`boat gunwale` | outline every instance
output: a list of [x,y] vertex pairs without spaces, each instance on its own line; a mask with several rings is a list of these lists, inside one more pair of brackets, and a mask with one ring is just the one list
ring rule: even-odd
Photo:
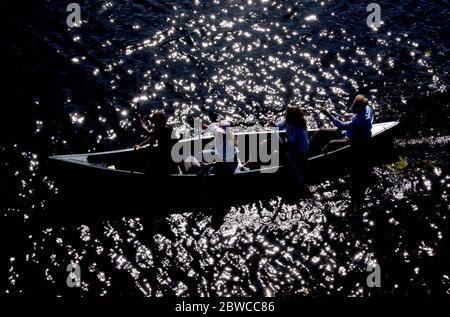
[[[125,153],[135,151],[134,147],[128,149],[124,149],[93,153],[75,154],[60,155],[50,156],[49,159],[97,169],[106,171],[126,174],[145,175],[145,173],[136,171],[117,169],[111,169],[107,167],[99,165],[101,164],[92,163],[87,160],[89,156],[96,156]],[[398,125],[400,121],[390,121],[386,122],[373,124],[383,126],[371,136],[374,137],[391,129]],[[351,147],[351,145],[346,145],[335,150],[307,158],[311,161],[343,151]],[[283,167],[283,165],[279,165],[275,167],[269,167],[252,170],[240,171],[234,173],[234,175],[258,173],[270,169],[275,169],[277,170]],[[275,131],[273,130],[268,130],[265,131],[237,132],[236,135],[245,135],[267,133],[283,133],[284,130]],[[176,176],[198,176],[198,174],[170,174],[171,177]],[[179,142],[191,142],[197,140],[198,138],[181,139]],[[207,136],[200,138],[203,140],[212,138],[212,136]],[[317,132],[322,129],[312,129],[308,132]],[[144,149],[150,147],[147,146],[142,148]],[[215,175],[207,175],[211,177]],[[82,159],[75,159],[77,158],[84,158]]]

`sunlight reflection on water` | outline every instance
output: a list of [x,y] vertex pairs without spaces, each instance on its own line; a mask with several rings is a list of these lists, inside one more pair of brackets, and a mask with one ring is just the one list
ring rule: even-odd
[[[190,4],[155,1],[138,3],[109,1],[88,12],[83,27],[69,31],[70,42],[50,43],[71,66],[86,73],[88,77],[72,81],[91,80],[107,88],[100,99],[89,93],[85,105],[76,89],[62,81],[63,99],[54,102],[64,107],[67,128],[56,128],[53,119],[39,117],[33,120],[33,133],[51,146],[50,152],[91,151],[130,143],[137,125],[136,112],[147,114],[156,109],[166,109],[170,124],[187,127],[192,118],[201,117],[207,124],[217,117],[232,119],[236,125],[264,125],[281,117],[286,104],[301,104],[306,110],[309,128],[330,127],[318,110],[323,106],[344,114],[352,96],[362,90],[371,100],[378,116],[393,119],[414,105],[411,96],[418,92],[443,92],[447,90],[446,71],[441,62],[446,52],[441,43],[431,43],[408,23],[396,18],[399,9],[392,10],[392,17],[377,32],[359,28],[366,22],[353,20],[356,8],[330,1],[260,1],[234,2],[215,0]],[[278,198],[230,208],[218,229],[212,226],[211,214],[180,213],[154,220],[125,217],[120,220],[33,230],[24,248],[25,255],[10,258],[10,292],[15,293],[27,288],[24,266],[36,267],[45,277],[46,289],[55,294],[64,294],[65,276],[61,277],[61,271],[71,260],[88,269],[83,275],[83,292],[98,295],[112,294],[234,296],[314,295],[341,294],[355,296],[367,295],[372,291],[366,288],[367,265],[374,262],[380,263],[387,275],[381,294],[436,291],[449,294],[449,265],[433,272],[437,259],[448,264],[448,187],[448,130],[438,126],[435,131],[412,127],[395,144],[406,151],[406,166],[377,167],[363,214],[355,214],[350,207],[347,177],[312,187],[314,199],[291,202]],[[4,210],[8,215],[19,216],[22,222],[29,223],[45,209],[46,200],[57,193],[57,186],[44,175],[39,174],[41,157],[38,146],[26,150],[16,145],[2,150],[2,182],[14,189]],[[419,24],[418,29],[441,34],[436,25],[426,26]],[[49,102],[46,97],[33,97],[35,108]],[[78,131],[74,136],[67,135],[67,131]],[[434,9],[440,5],[424,4]],[[424,111],[417,110],[421,119]]]

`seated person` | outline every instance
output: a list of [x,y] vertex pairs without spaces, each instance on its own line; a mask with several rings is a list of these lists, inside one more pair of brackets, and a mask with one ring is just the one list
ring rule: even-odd
[[238,151],[236,144],[236,139],[233,133],[230,128],[230,122],[224,120],[219,123],[213,123],[205,130],[214,133],[214,150],[204,151],[204,157],[214,155],[215,161],[211,169],[212,173],[217,174],[233,174],[238,166],[239,164],[239,160],[237,156]]
[[151,121],[154,126],[153,130],[148,128],[141,118],[141,125],[148,134],[148,137],[143,142],[138,145],[134,145],[136,150],[148,144],[158,147],[157,153],[155,154],[147,172],[155,174],[169,174],[174,173],[178,174],[179,172],[177,165],[172,161],[171,154],[172,146],[178,141],[172,138],[172,134],[173,128],[167,125],[167,119],[165,113],[159,111],[152,114]]
[[372,125],[374,120],[373,109],[368,104],[368,99],[363,95],[357,95],[354,100],[352,106],[354,114],[346,115],[347,121],[341,121],[324,109],[322,111],[332,122],[339,130],[345,130],[345,139],[333,140],[329,142],[323,151],[327,150],[331,146],[339,144],[351,143],[355,145],[365,144],[372,137]]
[[287,151],[292,158],[296,166],[300,173],[303,173],[306,165],[309,148],[307,125],[304,115],[304,111],[298,106],[291,106],[287,108],[284,120],[277,124],[280,130],[285,130],[285,141]]

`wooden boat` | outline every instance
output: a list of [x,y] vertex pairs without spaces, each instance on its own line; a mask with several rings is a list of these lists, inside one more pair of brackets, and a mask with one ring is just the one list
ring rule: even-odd
[[[114,212],[126,214],[130,211],[155,212],[160,210],[185,211],[220,204],[235,204],[273,197],[287,191],[298,191],[298,179],[284,159],[278,166],[261,166],[261,168],[249,170],[237,170],[235,174],[226,176],[198,174],[175,173],[164,176],[159,176],[146,172],[157,154],[157,148],[148,147],[137,150],[129,149],[97,153],[59,155],[50,157],[50,171],[61,193],[60,201],[62,208],[82,212],[101,211],[106,214]],[[303,177],[307,184],[314,184],[329,178],[348,173],[351,150],[351,145],[342,145],[322,153],[322,150],[330,140],[343,137],[341,132],[334,129],[309,131],[311,154]],[[372,164],[379,162],[381,158],[389,156],[393,128],[398,125],[397,121],[373,124],[370,159]],[[247,141],[257,136],[259,141],[263,137],[270,139],[278,136],[278,132],[270,131],[235,133],[239,138]],[[211,141],[213,137],[202,137],[203,145]],[[195,138],[178,141],[193,144]],[[240,157],[241,161],[246,161],[249,157]],[[243,142],[247,148],[251,142]],[[284,156],[280,150],[280,157]]]

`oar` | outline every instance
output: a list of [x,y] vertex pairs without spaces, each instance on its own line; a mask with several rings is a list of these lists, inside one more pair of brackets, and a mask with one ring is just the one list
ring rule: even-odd
[[[138,148],[137,146],[139,141],[140,133],[139,134],[140,127],[138,126],[136,127],[135,138],[135,142],[133,147],[134,149],[134,153],[137,153]],[[135,112],[135,116],[136,116],[138,121],[142,120],[142,117],[139,111],[139,104],[137,104],[137,107]],[[132,171],[134,170],[130,171],[133,173],[139,171]],[[140,125],[140,122],[138,122],[138,125]]]
[[[139,110],[139,104],[137,104],[136,107],[137,107],[135,113],[136,118],[137,116],[137,121],[141,120],[142,117],[141,116]],[[139,129],[140,131],[139,127],[136,127],[136,131],[135,136],[136,136],[135,145],[139,144],[138,143],[139,139]],[[133,148],[136,150],[137,150],[136,146]],[[140,124],[140,122],[137,123]]]

